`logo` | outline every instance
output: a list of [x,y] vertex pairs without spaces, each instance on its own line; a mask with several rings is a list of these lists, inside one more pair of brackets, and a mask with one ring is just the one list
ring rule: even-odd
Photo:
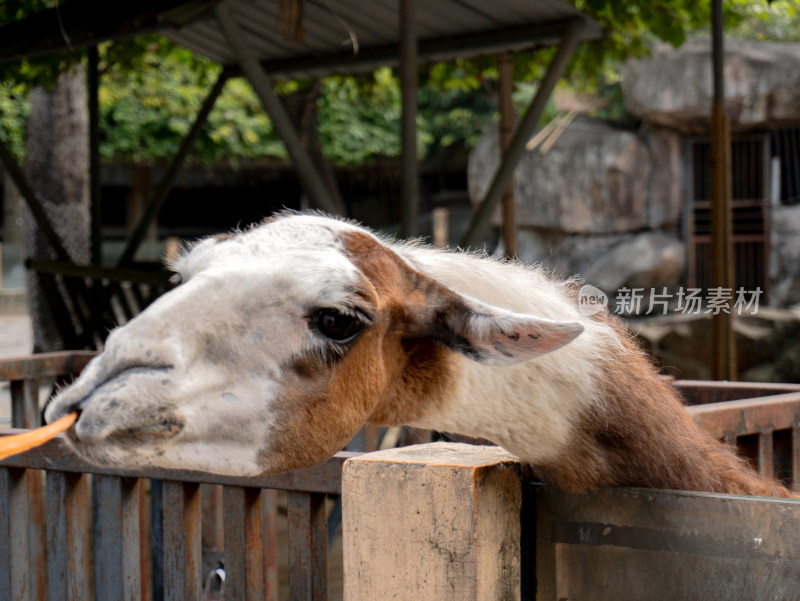
[[609,301],[607,295],[601,290],[588,284],[581,287],[578,297],[579,310],[582,315],[588,317],[606,309]]

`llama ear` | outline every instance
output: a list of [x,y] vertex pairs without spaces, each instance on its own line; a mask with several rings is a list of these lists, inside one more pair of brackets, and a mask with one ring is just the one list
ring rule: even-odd
[[569,343],[583,331],[583,325],[574,321],[555,321],[524,314],[517,314],[471,299],[459,297],[460,302],[451,301],[436,314],[433,337],[458,352],[476,361],[493,366],[509,366],[529,360],[555,350]]

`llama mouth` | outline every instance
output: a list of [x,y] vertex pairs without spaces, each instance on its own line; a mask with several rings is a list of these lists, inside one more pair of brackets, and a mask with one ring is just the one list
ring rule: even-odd
[[111,440],[123,440],[126,442],[151,440],[155,439],[160,440],[166,440],[172,438],[177,435],[183,430],[185,425],[182,420],[175,418],[168,418],[155,423],[138,425],[119,430],[110,434],[108,438]]

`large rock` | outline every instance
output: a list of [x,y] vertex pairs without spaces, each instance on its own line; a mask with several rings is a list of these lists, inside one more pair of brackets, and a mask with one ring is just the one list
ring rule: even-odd
[[623,287],[632,288],[654,289],[660,291],[664,287],[674,292],[681,281],[685,260],[685,244],[678,239],[659,232],[647,232],[635,236],[619,244],[592,263],[586,273],[587,280],[603,290],[611,296]]
[[[678,49],[666,44],[654,45],[651,56],[626,62],[623,70],[622,81],[623,99],[628,110],[637,117],[650,122],[689,133],[708,133],[710,126],[710,113],[713,94],[711,42],[707,39],[689,41]],[[724,69],[725,79],[725,106],[733,128],[744,128],[784,121],[800,119],[800,44],[729,40],[726,44]]]
[[[601,121],[588,118],[577,118],[545,155],[536,150],[524,153],[515,172],[515,201],[518,225],[572,234],[615,234],[669,226],[677,221],[681,203],[680,141],[676,135],[652,129],[643,134],[613,127]],[[494,125],[485,132],[471,154],[468,169],[469,192],[473,203],[480,202],[487,191],[499,163],[498,130]],[[499,209],[493,217],[494,225],[501,223]]]
[[800,303],[800,235],[800,205],[774,207],[773,213],[773,228],[771,244],[773,261],[772,270],[772,299],[775,304],[790,305]]
[[[760,306],[755,313],[734,316],[733,325],[736,341],[739,379],[745,381],[788,382],[800,382],[800,312]],[[628,323],[647,349],[661,365],[664,372],[679,378],[692,379],[711,379],[713,352],[711,314],[690,315],[673,312],[665,316],[632,321]]]

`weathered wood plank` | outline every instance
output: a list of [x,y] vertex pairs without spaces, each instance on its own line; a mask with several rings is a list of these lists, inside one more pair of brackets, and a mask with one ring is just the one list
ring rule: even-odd
[[39,427],[41,423],[39,408],[39,385],[37,380],[29,379],[23,380],[15,380],[10,382],[12,421],[13,428],[22,428],[29,429]]
[[262,524],[263,532],[262,536],[264,561],[264,601],[278,601],[279,595],[278,550],[278,531],[277,522],[278,518],[277,491],[273,490],[263,490],[262,495]]
[[[203,483],[317,493],[340,494],[342,465],[348,458],[360,456],[360,453],[341,452],[322,464],[308,468],[280,474],[245,477],[226,476],[197,471],[146,467],[134,469],[96,466],[82,459],[70,450],[64,440],[63,435],[59,435],[42,445],[26,452],[0,461],[0,466],[40,469],[48,469],[76,473],[85,473],[192,483]],[[20,430],[0,428],[0,436],[18,434]]]
[[[536,510],[538,517],[537,542],[537,562],[540,584],[538,600],[577,599],[584,601],[614,599],[712,599],[721,600],[795,598],[800,584],[800,501],[638,489],[615,489],[584,495],[570,495],[542,486],[537,493]],[[556,558],[556,564],[540,562],[545,553]],[[548,580],[556,582],[552,589],[543,586]]]
[[226,573],[225,586],[225,601],[263,601],[264,586],[263,559],[261,490],[238,487],[224,487],[224,494],[225,568]]
[[30,592],[30,577],[28,555],[28,538],[27,525],[28,517],[27,494],[27,483],[24,470],[0,468],[0,599],[8,599],[12,601],[28,601]]
[[89,548],[86,538],[89,516],[82,476],[60,472],[48,472],[46,476],[48,563],[48,600],[53,601],[84,601],[88,596],[87,568]]
[[200,601],[202,593],[201,526],[201,519],[199,485],[192,483],[167,482],[163,482],[163,542],[164,598],[168,601]]
[[520,558],[520,539],[522,495],[521,467],[518,459],[498,447],[445,443],[435,443],[376,452],[347,462],[343,476],[344,598],[350,601],[371,601],[375,599],[393,599],[397,601],[417,601],[431,599],[439,601],[518,600],[522,581]]
[[774,477],[773,446],[773,435],[772,431],[763,431],[758,433],[758,470],[761,475],[770,478]]
[[800,492],[800,425],[795,425],[792,429],[791,458],[793,490],[796,492]]
[[45,496],[45,474],[40,470],[26,470],[26,476],[28,491],[28,523],[29,545],[29,567],[31,575],[31,601],[45,601],[47,593],[47,577],[46,548],[47,542]]
[[325,495],[288,492],[288,520],[289,600],[325,601],[327,597],[327,524],[325,512]]
[[763,383],[745,382],[728,382],[697,380],[676,380],[671,383],[684,397],[689,405],[697,405],[747,399],[754,399],[758,397],[771,396],[792,392],[800,392],[800,384]]
[[69,351],[65,352],[43,353],[30,356],[12,358],[0,360],[0,380],[15,380],[34,379],[67,375],[77,375],[93,357],[97,355],[97,351]]
[[746,434],[754,434],[764,431],[786,429],[793,427],[800,417],[800,393],[794,392],[766,397],[693,406],[686,408],[696,422],[718,439],[724,438],[732,433],[738,436]]
[[139,499],[137,481],[107,476],[99,476],[99,513],[96,533],[95,556],[98,578],[96,583],[97,597],[101,599],[118,599],[122,601],[142,601],[142,580],[140,560],[139,513]]

